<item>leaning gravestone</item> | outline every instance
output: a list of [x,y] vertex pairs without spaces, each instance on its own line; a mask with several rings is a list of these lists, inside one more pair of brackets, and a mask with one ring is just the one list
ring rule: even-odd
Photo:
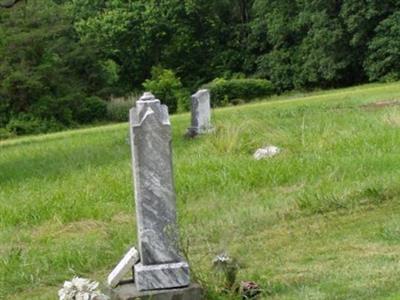
[[210,95],[209,91],[205,89],[199,90],[196,94],[192,95],[191,100],[191,126],[188,130],[187,135],[191,136],[195,136],[199,134],[204,134],[212,131],[211,118]]
[[118,285],[112,292],[114,299],[128,300],[139,299],[162,299],[191,300],[201,299],[201,289],[198,285],[190,284],[189,268],[188,264],[183,258],[179,250],[179,236],[176,217],[176,203],[173,178],[171,139],[171,128],[167,107],[163,105],[150,93],[145,93],[130,112],[130,127],[135,191],[136,213],[140,262],[134,265],[134,283]]

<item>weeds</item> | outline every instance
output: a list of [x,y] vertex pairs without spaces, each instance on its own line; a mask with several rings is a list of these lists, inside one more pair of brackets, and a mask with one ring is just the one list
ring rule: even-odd
[[[352,107],[360,107],[364,103],[397,97],[400,92],[400,83],[314,93],[300,99],[284,96],[273,101],[213,110],[215,132],[193,140],[183,140],[183,135],[190,123],[188,114],[172,116],[174,165],[179,222],[191,244],[182,245],[194,271],[195,277],[206,287],[208,300],[238,299],[237,294],[223,294],[216,282],[211,264],[214,254],[213,249],[226,249],[247,263],[237,272],[236,283],[239,278],[257,282],[265,293],[261,296],[270,299],[384,299],[398,295],[400,275],[396,261],[400,261],[398,232],[400,164],[398,149],[400,134],[398,128],[383,122],[388,110],[341,109],[348,103]],[[135,218],[132,193],[131,154],[126,141],[128,128],[127,123],[32,137],[18,138],[0,142],[0,297],[8,300],[31,299],[54,299],[60,284],[67,278],[81,276],[103,281],[123,251],[136,241]],[[251,156],[256,149],[269,144],[281,146],[284,151],[273,159],[257,161]]]

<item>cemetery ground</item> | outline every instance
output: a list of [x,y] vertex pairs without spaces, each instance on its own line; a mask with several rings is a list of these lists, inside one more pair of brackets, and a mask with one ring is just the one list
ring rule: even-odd
[[[256,281],[264,289],[261,299],[400,299],[400,104],[391,101],[400,98],[400,83],[370,85],[301,95],[282,96],[251,104],[213,110],[214,133],[194,139],[182,138],[190,122],[190,114],[172,115],[174,166],[178,212],[183,246],[192,268],[192,275],[206,287],[208,299],[237,299],[232,295],[221,293],[222,282],[212,269],[212,259],[223,250],[239,260],[241,267],[236,279]],[[0,143],[0,299],[56,299],[58,290],[64,281],[78,275],[103,282],[116,263],[136,240],[132,187],[130,147],[127,143],[128,123],[16,139]],[[272,158],[256,162],[252,156],[255,150],[266,145],[275,145],[282,148],[282,153]]]

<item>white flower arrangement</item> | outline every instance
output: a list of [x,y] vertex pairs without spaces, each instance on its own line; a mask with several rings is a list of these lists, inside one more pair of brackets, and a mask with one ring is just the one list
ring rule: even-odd
[[232,258],[225,252],[223,252],[215,257],[213,260],[213,266],[218,273],[222,273],[225,278],[225,289],[230,290],[233,288],[236,282],[236,277],[239,269],[239,265],[236,260],[237,259]]
[[108,300],[109,298],[98,290],[99,283],[98,282],[83,278],[75,277],[70,281],[65,281],[63,288],[58,291],[59,300]]
[[214,265],[217,264],[221,264],[219,263],[225,264],[231,262],[232,259],[224,252],[218,255],[213,259],[213,263]]

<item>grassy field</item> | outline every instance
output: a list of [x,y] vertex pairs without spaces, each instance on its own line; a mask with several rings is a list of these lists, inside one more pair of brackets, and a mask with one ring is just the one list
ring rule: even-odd
[[[310,94],[276,97],[272,101],[214,110],[215,133],[193,140],[185,140],[183,136],[189,124],[189,114],[177,115],[171,118],[173,129],[174,168],[182,239],[195,275],[208,291],[208,299],[235,299],[233,295],[220,294],[221,283],[211,267],[213,257],[225,249],[242,264],[237,280],[254,280],[262,286],[264,299],[400,299],[400,105],[372,104],[378,101],[400,99],[400,83],[373,85]],[[109,271],[136,239],[129,146],[127,140],[128,124],[119,124],[0,142],[0,299],[57,299],[56,293],[64,281],[76,274],[103,282]],[[269,144],[276,145],[284,149],[280,155],[264,161],[253,161],[252,154],[257,148]]]

